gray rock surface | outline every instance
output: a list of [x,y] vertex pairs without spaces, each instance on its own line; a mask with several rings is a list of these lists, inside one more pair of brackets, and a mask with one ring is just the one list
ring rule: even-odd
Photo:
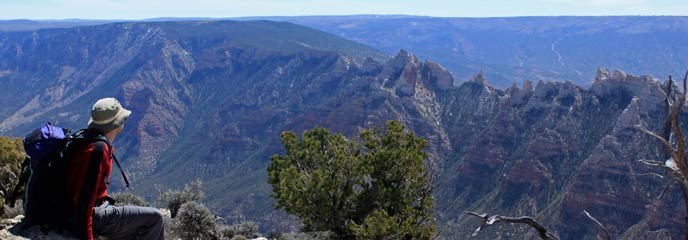
[[23,218],[22,214],[16,217],[11,219],[4,219],[0,220],[0,239],[7,240],[76,240],[77,238],[70,237],[70,236],[53,231],[49,231],[43,232],[40,226],[34,226],[24,229],[22,229],[21,221]]

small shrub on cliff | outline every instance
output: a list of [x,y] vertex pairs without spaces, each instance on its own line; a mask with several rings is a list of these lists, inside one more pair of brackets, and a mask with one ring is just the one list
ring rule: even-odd
[[296,215],[302,219],[305,231],[330,231],[335,238],[352,239],[360,238],[367,239],[430,239],[435,233],[435,223],[433,207],[432,187],[424,163],[428,155],[424,150],[427,144],[425,140],[417,137],[397,121],[389,121],[385,133],[376,128],[362,130],[359,135],[359,139],[350,140],[339,134],[331,134],[327,129],[318,128],[304,132],[300,141],[294,133],[288,132],[282,133],[282,143],[286,150],[286,154],[273,156],[268,171],[268,181],[273,187],[273,195],[277,200],[276,207],[285,209],[288,213]]
[[182,204],[179,209],[178,216],[176,216],[173,226],[173,232],[182,239],[217,239],[215,220],[214,215],[210,212],[208,208],[201,204],[192,201]]
[[202,189],[202,182],[199,180],[197,180],[190,183],[191,184],[186,184],[182,190],[168,190],[160,194],[160,202],[170,210],[172,218],[175,218],[181,206],[185,203],[192,202],[196,202],[200,201],[204,197],[204,193]]
[[246,238],[256,238],[261,236],[258,232],[258,225],[254,222],[243,222],[243,223],[232,225],[231,226],[221,225],[218,224],[218,231],[224,239],[226,238],[242,236]]
[[328,232],[310,232],[306,233],[298,232],[296,233],[285,233],[273,234],[273,235],[269,237],[269,239],[282,240],[327,240],[332,239],[332,234]]
[[[258,232],[258,224],[251,222],[246,222],[239,224],[229,226],[216,222],[216,216],[205,206],[198,201],[203,198],[202,184],[198,179],[184,186],[182,190],[168,190],[160,194],[160,201],[170,212],[170,216],[165,218],[165,225],[167,226],[165,234],[165,239],[213,239],[224,240],[246,238],[256,238],[261,236]],[[132,199],[131,197],[125,195],[125,199]]]

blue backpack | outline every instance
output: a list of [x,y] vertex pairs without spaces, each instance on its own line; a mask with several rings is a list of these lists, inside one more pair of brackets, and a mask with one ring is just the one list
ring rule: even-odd
[[[23,140],[24,149],[28,156],[22,164],[21,174],[13,191],[8,198],[9,207],[14,207],[17,198],[20,194],[20,188],[24,186],[24,207],[26,227],[33,225],[49,225],[63,227],[59,225],[64,222],[65,217],[70,216],[73,211],[71,201],[65,192],[67,170],[71,161],[67,158],[72,150],[76,149],[83,144],[101,141],[111,145],[103,135],[86,138],[84,129],[73,133],[68,129],[57,127],[47,123],[36,129],[26,136]],[[128,189],[129,182],[117,159],[112,156],[121,172]]]

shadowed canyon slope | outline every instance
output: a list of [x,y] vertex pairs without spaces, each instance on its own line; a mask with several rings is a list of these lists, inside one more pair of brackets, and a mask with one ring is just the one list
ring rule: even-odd
[[[481,73],[458,86],[447,69],[431,61],[423,61],[403,50],[391,58],[368,47],[322,32],[292,24],[264,21],[202,21],[198,22],[124,23],[62,29],[0,33],[0,114],[0,134],[19,136],[46,121],[71,128],[84,127],[92,101],[100,97],[115,96],[134,112],[122,137],[115,142],[117,152],[135,183],[135,191],[153,196],[155,183],[174,187],[197,178],[206,182],[209,205],[230,221],[250,220],[259,222],[264,231],[295,229],[295,221],[272,209],[265,171],[269,156],[280,152],[279,134],[287,130],[298,132],[320,125],[353,136],[361,127],[380,126],[388,119],[398,119],[429,141],[432,164],[438,172],[436,196],[438,216],[444,236],[462,239],[471,233],[479,221],[462,214],[466,209],[508,215],[532,214],[565,239],[592,238],[598,233],[595,226],[581,214],[585,209],[609,226],[612,234],[639,237],[651,230],[667,228],[675,235],[681,234],[681,203],[672,189],[664,199],[655,201],[665,181],[641,174],[654,171],[636,163],[640,159],[659,159],[661,152],[652,140],[633,128],[641,123],[656,131],[662,126],[664,118],[661,83],[649,76],[632,76],[619,71],[598,70],[590,87],[581,87],[569,82],[528,82],[502,90],[492,87]],[[527,229],[506,225],[480,233],[483,238],[527,238],[533,234]]]

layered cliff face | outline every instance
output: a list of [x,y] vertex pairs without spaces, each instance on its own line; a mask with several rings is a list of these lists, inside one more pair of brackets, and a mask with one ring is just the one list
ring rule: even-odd
[[[230,222],[250,220],[259,222],[265,232],[298,228],[297,221],[273,209],[265,174],[269,156],[283,151],[278,138],[283,130],[298,132],[320,126],[352,136],[362,127],[383,126],[385,121],[396,118],[429,141],[430,169],[438,175],[436,195],[438,217],[445,237],[462,239],[477,226],[477,220],[464,215],[462,211],[471,210],[510,215],[528,214],[541,219],[564,239],[592,238],[597,234],[596,228],[580,212],[587,210],[604,222],[615,235],[638,236],[652,230],[669,228],[674,235],[680,234],[680,204],[673,188],[659,203],[654,200],[665,182],[642,174],[657,171],[637,164],[638,159],[655,159],[662,154],[653,140],[636,131],[633,126],[643,124],[654,130],[660,129],[664,119],[663,93],[658,80],[600,69],[591,87],[585,88],[566,82],[528,82],[502,90],[492,87],[482,73],[458,86],[449,71],[433,61],[419,61],[417,57],[403,50],[389,59],[372,49],[320,32],[291,24],[260,21],[256,22],[198,22],[124,23],[77,28],[0,34],[0,133],[20,136],[45,121],[72,128],[84,126],[88,118],[88,109],[97,98],[115,96],[134,112],[121,137],[116,140],[117,153],[132,176],[138,193],[154,198],[156,183],[170,188],[198,178],[206,183],[207,203]],[[534,235],[528,229],[505,225],[480,233],[483,238],[527,238]],[[113,188],[118,189],[118,179],[112,179]]]
[[131,136],[119,150],[124,157],[137,158],[132,168],[150,171],[163,150],[169,147],[181,124],[177,119],[182,119],[188,111],[190,89],[181,83],[194,69],[194,64],[190,57],[177,43],[166,39],[160,28],[130,24],[122,24],[117,26],[80,28],[67,30],[49,30],[40,32],[4,35],[0,65],[6,74],[3,78],[7,88],[3,88],[3,101],[9,105],[2,114],[1,129],[18,133],[23,132],[46,120],[72,128],[82,128],[88,120],[89,106],[93,100],[105,96],[116,96],[135,112],[128,124],[127,135]]
[[[1,98],[4,107],[0,111],[0,131],[19,135],[36,126],[38,122],[50,121],[71,128],[82,128],[88,120],[89,107],[95,99],[106,96],[115,96],[134,112],[127,124],[126,137],[121,140],[119,151],[124,159],[131,159],[132,168],[141,174],[153,171],[162,153],[171,147],[186,119],[200,95],[208,95],[219,87],[238,89],[224,81],[216,82],[217,86],[202,85],[200,91],[194,84],[200,79],[210,78],[207,73],[230,67],[233,60],[241,64],[259,61],[281,61],[302,50],[321,51],[340,49],[354,57],[358,53],[380,57],[373,50],[323,33],[290,24],[259,22],[244,23],[228,22],[210,22],[206,23],[149,23],[143,24],[127,23],[67,29],[44,30],[30,33],[23,32],[2,34],[0,46]],[[292,31],[293,36],[285,35],[283,41],[265,38],[265,31],[279,36],[275,29],[282,31]],[[250,82],[245,76],[240,76],[236,80]],[[249,71],[238,65],[240,71]],[[225,91],[214,93],[225,95]],[[336,47],[327,46],[333,43]]]
[[[608,70],[600,69],[592,87],[585,89],[569,83],[538,83],[534,88],[527,81],[521,89],[514,87],[501,91],[493,89],[480,81],[467,82],[449,93],[444,105],[444,116],[455,151],[448,157],[438,191],[439,213],[448,230],[454,234],[466,236],[478,224],[476,219],[461,213],[467,209],[505,215],[533,215],[564,239],[591,238],[599,233],[591,221],[582,214],[583,210],[589,211],[609,227],[612,234],[639,237],[652,230],[667,228],[676,236],[683,233],[680,227],[681,214],[671,210],[681,208],[677,190],[661,201],[655,200],[665,182],[642,173],[657,172],[639,163],[639,159],[656,159],[663,155],[654,141],[635,129],[636,125],[641,124],[655,130],[662,128],[666,110],[663,104],[663,91],[659,82],[647,76],[637,77],[618,71],[611,75]],[[536,237],[530,229],[502,226],[480,234],[488,238]]]

